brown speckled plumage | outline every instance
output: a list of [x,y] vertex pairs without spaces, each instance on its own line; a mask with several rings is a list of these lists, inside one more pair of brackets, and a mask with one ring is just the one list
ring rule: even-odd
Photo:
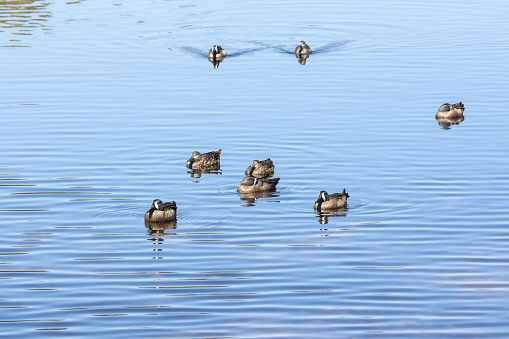
[[262,178],[266,178],[270,177],[274,175],[274,165],[271,159],[269,157],[268,159],[261,161],[257,160],[253,160],[252,164],[245,170],[245,175],[248,177]]
[[202,154],[200,152],[196,151],[192,153],[191,158],[187,162],[186,167],[189,169],[201,169],[216,170],[220,169],[220,158],[222,151],[221,149],[219,150],[206,153]]

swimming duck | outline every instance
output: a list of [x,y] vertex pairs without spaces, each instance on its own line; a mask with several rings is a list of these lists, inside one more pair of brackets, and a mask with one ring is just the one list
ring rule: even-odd
[[446,103],[441,105],[435,117],[438,119],[445,118],[458,118],[463,117],[464,106],[462,102],[460,102],[456,104],[452,104]]
[[299,45],[295,48],[294,53],[295,54],[299,55],[302,54],[311,54],[312,52],[311,48],[303,41],[300,41]]
[[451,118],[436,118],[437,121],[440,126],[445,130],[451,129],[451,126],[454,125],[459,125],[465,119],[462,115],[461,117]]
[[144,218],[146,222],[167,222],[176,220],[176,213],[177,207],[175,201],[168,202],[164,203],[159,199],[155,199],[152,203],[151,207],[145,214]]
[[240,184],[237,190],[238,193],[248,193],[265,192],[274,191],[276,186],[280,179],[281,178],[257,178],[249,176],[241,180]]
[[344,189],[342,193],[335,193],[330,195],[325,191],[320,192],[317,200],[314,205],[315,211],[321,211],[337,209],[347,206],[347,199],[349,196],[345,189]]
[[187,162],[186,167],[189,169],[219,169],[220,165],[220,158],[222,151],[221,149],[217,151],[212,151],[207,153],[201,154],[200,152],[196,151],[193,152],[190,159]]
[[274,175],[274,165],[271,159],[269,157],[268,159],[261,161],[257,160],[253,160],[251,165],[245,170],[245,174],[247,177],[264,178],[270,177]]
[[207,52],[206,56],[209,58],[224,58],[226,55],[226,53],[224,49],[222,49],[222,47],[218,45],[213,45],[211,49]]

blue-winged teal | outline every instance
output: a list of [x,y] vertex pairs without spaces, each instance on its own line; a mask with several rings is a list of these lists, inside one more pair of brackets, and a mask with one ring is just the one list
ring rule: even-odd
[[280,178],[257,178],[248,176],[241,180],[240,184],[237,190],[238,193],[246,193],[267,192],[274,191],[278,182],[279,182]]
[[274,175],[274,165],[271,159],[269,157],[268,159],[261,161],[257,160],[253,160],[251,165],[245,170],[245,174],[247,177],[264,178],[270,177]]
[[177,207],[175,201],[168,202],[164,203],[159,199],[155,199],[152,203],[151,207],[145,214],[144,218],[146,222],[168,222],[176,220],[176,213]]
[[299,55],[302,54],[311,54],[312,52],[311,48],[303,41],[300,41],[299,45],[295,48],[294,53],[295,54]]
[[437,113],[436,114],[436,119],[449,118],[447,119],[455,118],[459,118],[463,117],[464,106],[462,102],[460,102],[456,104],[452,104],[446,103],[441,105]]
[[347,206],[347,199],[349,196],[345,189],[344,189],[342,193],[335,193],[330,195],[325,191],[320,192],[317,200],[314,205],[314,209],[318,212],[322,211],[338,209]]
[[220,158],[222,151],[221,149],[217,151],[214,151],[202,154],[200,152],[196,151],[193,152],[190,159],[187,162],[186,167],[189,169],[205,169],[214,170],[220,168]]
[[209,58],[224,58],[226,55],[226,53],[224,49],[222,49],[222,47],[218,45],[213,45],[211,49],[207,52],[206,56]]

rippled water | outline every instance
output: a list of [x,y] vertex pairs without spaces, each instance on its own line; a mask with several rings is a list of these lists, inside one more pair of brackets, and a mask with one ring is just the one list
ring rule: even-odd
[[[182,338],[350,338],[371,337],[404,338],[500,338],[508,336],[509,256],[509,187],[508,96],[509,85],[507,5],[501,1],[380,2],[370,1],[267,2],[261,1],[74,1],[58,3],[51,1],[0,1],[0,60],[3,66],[0,87],[0,291],[0,337],[37,337]],[[235,191],[252,159],[272,158],[281,179],[276,192],[257,199],[244,199]],[[147,229],[142,218],[154,198],[177,201],[178,217],[175,227]],[[222,148],[221,172],[193,176],[185,165],[192,151],[210,151]],[[348,210],[330,215],[316,215],[312,208],[319,191],[339,192],[345,187],[350,195]],[[466,118],[461,122],[438,122],[434,114],[443,102],[464,102]],[[204,55],[212,44],[220,44],[229,54],[216,70]],[[291,52],[301,39],[315,50],[302,66]]]

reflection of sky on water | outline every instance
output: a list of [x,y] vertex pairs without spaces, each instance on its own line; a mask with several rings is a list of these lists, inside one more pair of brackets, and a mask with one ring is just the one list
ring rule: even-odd
[[[33,48],[0,48],[3,80],[0,84],[0,273],[4,298],[0,306],[1,333],[10,338],[92,336],[95,332],[114,337],[233,337],[352,338],[386,331],[387,337],[499,337],[508,332],[506,298],[509,291],[508,208],[509,124],[506,112],[508,83],[506,19],[500,2],[491,1],[478,5],[452,0],[438,2],[312,1],[255,2],[187,0],[111,0],[72,2],[45,1],[0,1],[0,45],[25,45]],[[274,193],[247,195],[237,193],[237,187],[252,159],[272,158],[281,181]],[[154,198],[178,202],[177,224],[146,224],[142,219]],[[321,189],[336,193],[345,187],[351,196],[347,210],[316,214],[312,207]],[[185,168],[191,151],[223,149],[220,171],[208,173]],[[434,116],[441,103],[464,101],[465,122],[437,121]],[[216,70],[204,54],[214,44],[219,44],[229,53]],[[303,67],[292,51],[301,39],[314,50]]]

